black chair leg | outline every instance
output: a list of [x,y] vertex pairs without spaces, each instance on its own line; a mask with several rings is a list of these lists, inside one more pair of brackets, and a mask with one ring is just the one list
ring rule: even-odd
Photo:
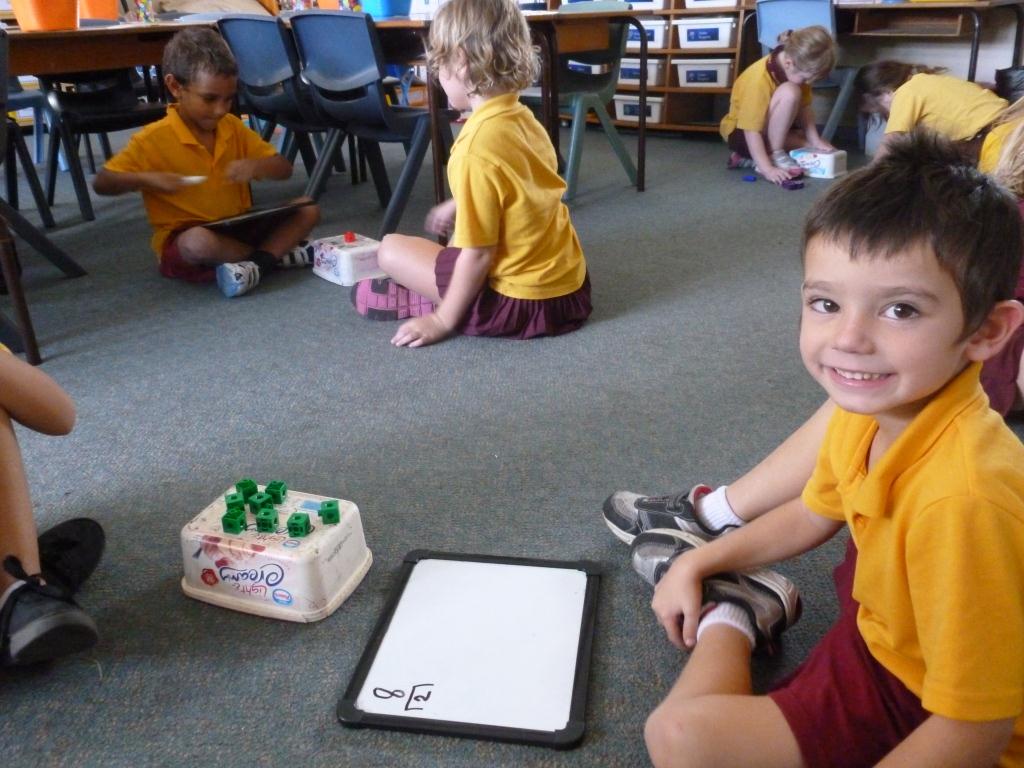
[[100,143],[104,156],[105,160],[109,160],[113,154],[108,134],[106,133],[100,133],[99,138]]
[[[43,223],[45,227],[52,228],[56,226],[51,209],[48,204],[37,174],[26,142],[20,131],[15,129],[9,136],[19,159]],[[16,166],[10,165],[6,171],[16,179]],[[9,157],[8,162],[14,161]],[[16,203],[11,204],[17,207]]]
[[7,131],[8,129],[8,141],[5,150],[6,158],[5,177],[8,203],[15,209],[19,209],[18,189],[17,178],[16,154],[14,136],[14,132],[20,130],[16,123],[12,120],[8,120]]
[[392,196],[391,189],[380,147],[378,142],[361,139],[359,143],[361,149],[365,154],[366,161],[369,165],[370,173],[373,179],[381,207],[386,208],[390,203]]
[[76,143],[68,127],[62,123],[59,127],[61,139],[78,202],[83,218],[89,221],[95,220],[95,215],[92,207],[87,185],[81,163],[76,150]]
[[6,201],[0,200],[0,216],[14,232],[25,240],[32,247],[56,266],[68,277],[78,277],[87,274],[85,270],[52,242],[17,211],[7,204]]
[[339,129],[332,129],[328,133],[316,165],[311,174],[305,190],[305,195],[317,201],[326,187],[327,181],[330,175],[334,158],[337,153],[345,134]]
[[0,273],[3,277],[15,311],[16,320],[27,361],[33,365],[39,365],[41,361],[38,345],[18,271],[15,247],[6,225],[0,221]]
[[308,133],[299,131],[294,132],[294,141],[308,175],[312,175],[317,163],[317,157]]
[[418,120],[401,173],[389,203],[379,232],[378,239],[395,231],[406,206],[430,142],[430,119],[425,117]]

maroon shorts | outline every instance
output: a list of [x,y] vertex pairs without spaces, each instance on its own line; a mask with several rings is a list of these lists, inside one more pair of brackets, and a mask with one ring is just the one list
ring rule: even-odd
[[[164,242],[159,265],[159,270],[162,276],[197,283],[214,282],[216,275],[216,265],[198,265],[187,262],[182,257],[177,245],[178,236],[191,227],[185,227],[171,233]],[[280,219],[270,218],[221,228],[218,234],[235,239],[255,247],[280,223]]]
[[857,553],[852,541],[848,543],[846,560],[834,570],[834,579],[840,602],[840,616],[834,625],[795,672],[779,683],[769,695],[780,708],[797,740],[805,763],[810,768],[856,768],[877,763],[929,716],[918,698],[872,657],[857,628],[856,619],[858,604],[852,597],[852,585]]
[[[737,128],[730,133],[727,140],[727,145],[730,150],[747,159],[751,159],[751,155],[744,131]],[[765,146],[768,146],[766,134],[762,134],[765,140]]]
[[[511,298],[495,291],[486,285],[467,310],[457,330],[463,334],[477,336],[496,336],[520,339],[568,333],[581,327],[591,313],[590,284],[588,274],[581,287],[572,293],[559,297],[537,300]],[[439,293],[443,299],[448,290],[456,260],[461,250],[457,248],[444,248],[438,254],[435,266],[435,278]]]

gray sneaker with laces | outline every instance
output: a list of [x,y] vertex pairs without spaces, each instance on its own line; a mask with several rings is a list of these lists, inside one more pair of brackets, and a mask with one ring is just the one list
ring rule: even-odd
[[[783,575],[767,569],[721,573],[705,579],[703,586],[703,601],[705,605],[726,602],[738,605],[746,612],[752,623],[757,640],[756,649],[772,654],[777,651],[782,632],[797,622],[802,610],[800,595],[795,585]],[[634,570],[651,586],[655,586],[678,556],[707,542],[692,533],[676,529],[650,530],[636,536],[631,547],[631,560]]]
[[676,528],[686,531],[706,540],[722,535],[735,526],[713,529],[703,524],[696,515],[694,505],[699,499],[712,491],[709,485],[698,484],[689,491],[665,496],[645,496],[629,491],[618,491],[610,495],[603,504],[603,516],[610,531],[623,542],[631,544],[635,536],[647,530],[663,528]]

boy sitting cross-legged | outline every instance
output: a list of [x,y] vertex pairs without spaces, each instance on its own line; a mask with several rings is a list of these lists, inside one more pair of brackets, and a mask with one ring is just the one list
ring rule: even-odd
[[[836,185],[811,211],[805,228],[800,349],[806,367],[834,403],[814,471],[801,496],[717,537],[711,526],[682,519],[670,527],[648,530],[641,520],[630,550],[634,568],[656,588],[652,608],[673,643],[693,650],[681,677],[647,721],[645,736],[655,766],[1024,765],[1024,447],[989,405],[978,381],[981,363],[996,353],[1024,319],[1024,308],[1012,299],[1020,262],[1021,223],[1013,199],[994,182],[965,165],[948,141],[913,133],[894,141],[887,156]],[[753,648],[771,648],[800,612],[796,587],[779,573],[753,569],[797,555],[830,539],[845,523],[851,537],[845,562],[835,571],[841,616],[797,671],[767,696],[752,696],[748,662]]]
[[283,219],[275,218],[240,225],[227,231],[214,231],[201,224],[245,212],[252,204],[249,182],[261,179],[285,180],[291,176],[292,164],[231,113],[237,90],[237,66],[224,40],[213,29],[189,28],[178,32],[166,46],[163,58],[164,83],[177,102],[169,106],[167,117],[134,133],[125,149],[109,160],[93,182],[96,193],[109,196],[140,190],[154,234],[151,243],[158,256],[161,275],[193,282],[212,282],[215,278],[225,297],[239,296],[253,289],[267,271],[279,266],[306,266],[312,264],[312,248],[305,239],[320,218],[318,206],[302,206]]

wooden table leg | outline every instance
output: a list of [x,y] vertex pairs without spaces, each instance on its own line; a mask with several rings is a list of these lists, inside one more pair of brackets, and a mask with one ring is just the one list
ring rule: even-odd
[[15,258],[15,247],[5,220],[0,219],[0,266],[15,313],[17,325],[21,335],[27,361],[35,366],[42,362],[23,290]]

